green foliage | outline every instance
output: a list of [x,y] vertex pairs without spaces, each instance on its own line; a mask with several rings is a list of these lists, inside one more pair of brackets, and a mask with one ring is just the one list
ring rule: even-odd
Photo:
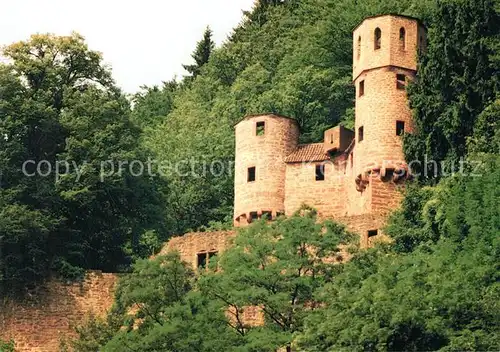
[[[222,254],[217,264],[217,271],[203,276],[200,284],[201,290],[211,298],[230,308],[234,329],[240,334],[246,337],[247,350],[273,350],[292,343],[293,335],[302,329],[303,320],[307,312],[321,304],[313,300],[316,290],[331,280],[342,266],[334,260],[341,258],[340,245],[347,245],[351,237],[341,226],[330,222],[318,223],[314,213],[309,213],[305,216],[296,215],[288,219],[282,218],[269,224],[263,220],[243,230],[236,238],[233,246]],[[257,306],[263,311],[265,319],[264,326],[252,329],[241,317],[244,307]]]
[[239,337],[229,329],[223,306],[219,303],[211,300],[193,287],[195,283],[193,272],[187,264],[182,262],[176,252],[150,260],[138,261],[134,266],[133,272],[122,279],[118,287],[114,309],[105,322],[93,319],[78,329],[79,338],[70,344],[78,351],[98,350],[103,351],[121,351],[125,350],[138,351],[220,351],[236,346]]
[[110,340],[115,332],[119,329],[121,320],[120,321],[121,316],[112,311],[105,320],[98,318],[92,315],[87,318],[85,323],[75,329],[79,338],[77,339],[67,341],[63,341],[60,349],[65,352],[67,351],[78,352],[98,351],[100,347]]
[[215,45],[212,39],[212,33],[211,28],[207,27],[204,32],[202,40],[198,42],[194,51],[191,55],[196,64],[190,65],[183,65],[184,69],[191,74],[190,78],[195,78],[201,73],[201,69],[209,60],[211,54],[214,49]]
[[[134,176],[130,168],[118,169],[119,162],[146,161],[146,151],[139,145],[140,130],[130,122],[130,105],[112,81],[109,69],[103,65],[101,55],[89,49],[80,35],[74,34],[67,37],[48,35],[34,35],[28,41],[16,43],[4,48],[3,53],[12,62],[0,66],[0,167],[2,174],[0,192],[0,294],[19,291],[49,276],[52,269],[69,278],[81,277],[84,269],[100,269],[114,272],[128,265],[132,257],[141,254],[140,237],[146,230],[155,230],[159,238],[165,239],[163,199],[157,188],[146,175]],[[103,174],[103,162],[106,167],[115,166],[113,175],[107,168]]]
[[468,141],[468,149],[471,154],[484,153],[489,153],[500,154],[500,98],[498,98],[490,105],[478,116],[472,137]]
[[401,209],[397,210],[392,214],[388,225],[385,230],[388,236],[395,240],[395,250],[399,252],[410,252],[417,246],[423,243],[431,243],[436,242],[439,238],[439,229],[434,220],[441,215],[438,209],[441,206],[444,192],[443,187],[428,187],[420,188],[415,185],[407,189],[402,205]]
[[179,86],[179,84],[174,80],[168,82],[164,82],[162,87],[149,87],[145,86],[141,87],[141,91],[133,95],[132,100],[133,100],[134,108],[131,115],[131,119],[139,126],[144,129],[153,129],[161,121],[164,116],[168,115],[173,108],[174,98]]
[[[449,169],[458,163],[459,159],[466,156],[466,139],[471,137],[476,124],[481,124],[475,129],[480,130],[485,117],[479,118],[480,114],[497,96],[499,88],[500,61],[494,56],[500,44],[499,13],[494,0],[447,0],[438,2],[437,10],[433,14],[429,31],[429,43],[428,52],[421,58],[416,83],[411,85],[409,90],[410,104],[414,111],[414,120],[417,134],[408,136],[405,141],[406,160],[419,160],[424,163],[425,158],[443,163],[440,167]],[[434,177],[434,173],[430,172],[427,177]]]
[[[500,174],[497,161],[489,162],[482,177],[458,177],[440,185],[434,194],[428,190],[410,192],[401,212],[392,217],[392,231],[399,231],[400,235],[395,237],[393,248],[383,248],[356,256],[349,262],[333,284],[326,285],[320,296],[328,299],[326,308],[313,313],[308,318],[304,334],[300,338],[304,350],[329,350],[410,351],[433,350],[447,351],[466,350],[497,350],[500,345],[498,326],[500,290],[498,264],[500,217],[498,181]],[[419,239],[414,235],[419,227],[423,238]],[[432,231],[436,231],[432,239],[425,234]],[[433,230],[428,228],[429,223],[436,225]],[[404,229],[405,223],[409,227],[406,234]],[[438,198],[441,204],[434,204]]]
[[[218,262],[212,257],[210,270],[197,278],[187,264],[181,261],[178,253],[172,253],[149,260],[138,261],[134,266],[133,272],[122,279],[117,291],[115,306],[106,323],[93,320],[79,330],[80,338],[72,345],[107,351],[121,351],[125,347],[129,350],[154,351],[213,351],[230,350],[253,351],[269,350],[291,343],[293,334],[300,330],[307,311],[321,304],[313,299],[315,291],[331,280],[342,266],[334,260],[339,254],[339,246],[352,238],[341,226],[328,222],[318,224],[312,212],[305,216],[299,215],[270,224],[261,221],[238,234],[234,247],[222,254]],[[263,327],[252,327],[240,317],[244,308],[253,305],[261,307],[267,320]],[[111,318],[121,315],[122,327]]]
[[0,339],[0,352],[15,352],[15,346],[13,341],[5,342],[4,341]]

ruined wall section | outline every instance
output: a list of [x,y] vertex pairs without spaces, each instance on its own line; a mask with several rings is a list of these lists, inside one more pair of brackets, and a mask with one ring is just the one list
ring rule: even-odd
[[99,271],[91,271],[86,274],[84,281],[70,284],[55,280],[51,281],[44,285],[36,295],[28,297],[22,302],[4,301],[0,308],[0,338],[4,340],[14,339],[16,352],[53,352],[59,350],[60,342],[76,336],[74,328],[84,323],[90,315],[105,317],[107,312],[111,309],[114,298],[114,291],[119,277],[117,274],[103,273]]
[[[344,225],[345,225],[348,230],[360,236],[360,248],[368,248],[374,245],[375,241],[384,241],[388,239],[386,235],[382,232],[387,220],[387,216],[378,214],[364,214],[360,215],[341,217],[334,220]],[[374,235],[376,230],[376,235]]]
[[219,253],[224,251],[231,243],[232,238],[236,235],[236,231],[216,231],[212,232],[196,232],[185,234],[186,235],[171,238],[167,244],[165,245],[160,254],[165,254],[170,251],[178,251],[182,260],[192,265],[193,268],[197,268],[198,264],[198,254],[209,253]]

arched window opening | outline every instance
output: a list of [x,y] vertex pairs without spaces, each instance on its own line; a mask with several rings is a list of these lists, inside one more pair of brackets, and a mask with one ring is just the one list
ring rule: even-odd
[[374,35],[374,49],[377,50],[381,48],[381,39],[382,33],[380,29],[380,28],[377,27],[375,30]]
[[405,50],[405,48],[406,42],[405,44],[406,36],[406,32],[404,27],[401,27],[399,32],[399,36],[400,46],[402,50]]
[[361,54],[361,36],[358,37],[357,50],[357,58],[359,61]]

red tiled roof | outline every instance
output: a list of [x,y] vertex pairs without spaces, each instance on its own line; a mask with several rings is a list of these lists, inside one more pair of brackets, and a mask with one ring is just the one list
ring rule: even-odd
[[299,145],[297,149],[285,158],[285,162],[290,163],[300,162],[319,161],[324,161],[329,159],[328,153],[325,153],[323,143],[313,143],[311,144],[307,144]]

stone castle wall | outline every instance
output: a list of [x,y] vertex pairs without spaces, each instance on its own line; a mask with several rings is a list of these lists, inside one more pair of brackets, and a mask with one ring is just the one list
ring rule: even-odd
[[182,236],[174,237],[169,240],[162,250],[160,254],[165,254],[170,251],[178,251],[182,260],[190,264],[195,268],[198,266],[198,254],[209,253],[218,253],[224,251],[231,243],[231,239],[235,236],[236,232],[234,231],[216,231],[212,232],[195,232],[186,234]]
[[[411,132],[413,128],[412,118],[407,99],[406,89],[397,89],[397,74],[403,74],[412,80],[416,72],[404,69],[392,67],[386,67],[362,73],[355,82],[357,91],[355,132],[356,130],[355,165],[358,173],[362,173],[367,168],[395,165],[401,165],[405,163],[402,147],[402,136],[396,135],[396,121],[403,121],[405,124],[404,128],[406,132]],[[364,95],[359,97],[360,84],[363,80],[364,84]],[[363,138],[360,142],[360,127],[363,127]]]
[[83,323],[90,315],[104,317],[113,304],[115,286],[118,280],[118,274],[102,273],[98,271],[88,272],[84,280],[80,283],[66,284],[60,281],[54,280],[45,284],[35,296],[28,297],[22,302],[4,301],[0,307],[0,338],[7,341],[11,339],[15,341],[16,352],[58,352],[61,341],[76,336],[74,328]]

